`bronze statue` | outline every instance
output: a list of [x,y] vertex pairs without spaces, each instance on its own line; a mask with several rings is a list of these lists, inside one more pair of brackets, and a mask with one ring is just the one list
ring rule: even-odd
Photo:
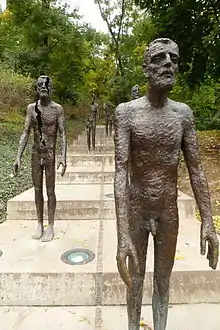
[[[40,76],[37,81],[37,89],[38,99],[36,103],[29,104],[27,108],[27,112],[24,130],[20,140],[20,145],[18,150],[17,159],[15,163],[15,174],[16,176],[21,167],[21,159],[28,141],[30,131],[33,129],[34,135],[34,141],[32,149],[32,176],[35,193],[35,199],[37,214],[38,225],[36,233],[33,235],[33,239],[42,239],[43,242],[47,242],[52,240],[54,236],[54,218],[56,206],[55,185],[55,167],[56,149],[57,131],[59,131],[61,142],[61,155],[57,169],[62,165],[62,171],[61,176],[65,175],[66,167],[66,154],[67,148],[64,113],[62,106],[52,101],[51,96],[52,82],[50,78],[46,76]],[[43,173],[45,169],[47,195],[48,197],[48,226],[45,232],[43,226],[43,211],[44,207],[43,190]]]
[[113,118],[113,114],[111,110],[110,106],[105,103],[104,102],[103,106],[105,117],[105,129],[107,138],[109,135],[111,138],[112,134]]
[[87,143],[88,149],[90,152],[91,148],[91,138],[93,123],[93,119],[90,113],[87,119],[86,132],[87,130]]
[[131,90],[131,94],[133,98],[133,99],[137,99],[140,98],[139,85],[134,85]]
[[213,223],[209,192],[206,178],[202,168],[198,153],[197,140],[192,111],[186,104],[173,101],[167,97],[169,91],[173,88],[175,81],[175,74],[178,70],[179,52],[177,44],[166,38],[153,40],[146,51],[143,65],[144,73],[148,78],[149,86],[147,95],[138,99],[120,105],[116,108],[115,117],[115,180],[114,184],[118,239],[117,260],[118,269],[121,277],[127,287],[127,306],[129,330],[138,330],[140,320],[149,233],[153,234],[154,246],[154,259],[153,298],[152,302],[154,326],[154,330],[166,330],[169,296],[169,283],[174,261],[179,224],[177,202],[177,174],[181,149],[187,165],[192,186],[202,220],[201,229],[201,254],[206,255],[206,244],[208,243],[207,259],[211,268],[216,269],[218,261],[219,244]]
[[92,137],[92,146],[94,152],[95,150],[95,146],[96,130],[96,126],[97,118],[99,118],[99,107],[97,103],[95,101],[95,95],[93,95],[90,110],[90,114],[87,121],[87,140],[88,148],[90,151],[90,147],[91,135]]

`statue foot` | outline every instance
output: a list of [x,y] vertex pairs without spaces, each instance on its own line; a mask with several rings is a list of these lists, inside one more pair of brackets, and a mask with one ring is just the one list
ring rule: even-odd
[[36,233],[32,236],[32,239],[37,240],[41,239],[41,238],[43,235],[43,224],[41,223],[39,223],[37,229]]
[[47,229],[46,230],[43,235],[42,239],[40,240],[43,242],[48,242],[52,240],[53,240],[54,234],[54,229],[53,225],[48,225]]

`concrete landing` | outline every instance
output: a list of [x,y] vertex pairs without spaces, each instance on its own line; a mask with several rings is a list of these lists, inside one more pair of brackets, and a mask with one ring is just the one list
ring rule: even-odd
[[[128,330],[127,322],[126,307],[121,307],[109,306],[100,308],[92,307],[9,307],[0,308],[0,326],[1,330],[44,330],[48,329],[59,330]],[[196,304],[194,305],[186,305],[176,306],[170,305],[168,319],[167,330],[220,330],[220,318],[218,317],[220,305],[214,304]],[[152,312],[150,307],[142,307],[142,323],[152,326]],[[140,329],[147,330],[152,330],[152,328],[142,326]]]
[[[55,220],[60,220],[64,219],[68,220],[77,219],[99,219],[101,209],[104,219],[115,219],[114,202],[114,198],[109,198],[108,195],[114,193],[113,184],[56,184],[56,190],[57,206]],[[7,220],[36,220],[36,209],[34,199],[34,189],[32,188],[9,200],[7,206]],[[179,213],[180,219],[194,217],[195,211],[195,201],[190,197],[180,192],[178,200]],[[47,196],[44,186],[45,206],[45,220],[47,217]],[[108,172],[102,174],[103,181],[108,178]]]
[[[91,220],[56,221],[55,238],[50,244],[32,240],[31,236],[35,230],[36,221],[7,221],[1,225],[1,241],[0,248],[3,252],[0,262],[0,270],[1,296],[0,305],[48,306],[83,305],[87,306],[102,305],[125,305],[125,287],[118,273],[116,262],[116,222],[111,220]],[[212,271],[208,266],[208,261],[199,254],[199,243],[200,225],[197,220],[185,219],[181,221],[175,263],[171,279],[170,296],[170,303],[187,303],[220,302],[220,264],[217,271]],[[62,262],[60,256],[67,250],[80,247],[92,250],[95,254],[95,259],[88,264],[75,266],[68,265]],[[151,304],[153,261],[153,242],[151,238],[149,244],[143,304]]]
[[[55,219],[59,220],[66,219],[64,220],[81,219],[98,219],[100,211],[101,185],[90,185],[92,184],[84,185],[79,184],[73,185],[56,185],[56,189],[55,187],[57,201],[56,214]],[[34,189],[32,188],[15,197],[8,201],[7,208],[7,220],[36,220],[36,209],[34,199]],[[45,206],[45,220],[47,217],[47,199],[46,190],[44,186]]]

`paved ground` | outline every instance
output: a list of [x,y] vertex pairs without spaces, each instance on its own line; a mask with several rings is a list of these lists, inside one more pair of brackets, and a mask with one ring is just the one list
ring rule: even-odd
[[[127,326],[126,307],[104,307],[100,308],[98,318],[95,314],[95,307],[10,307],[12,308],[4,307],[0,309],[0,330],[46,330],[50,329],[57,330],[127,330]],[[220,306],[212,304],[203,304],[199,305],[190,305],[170,306],[167,330],[220,330],[220,321],[219,314]],[[139,329],[148,330],[152,329],[152,316],[151,307],[147,306],[142,308],[142,322],[143,326]],[[149,326],[149,327],[143,325],[145,324]]]

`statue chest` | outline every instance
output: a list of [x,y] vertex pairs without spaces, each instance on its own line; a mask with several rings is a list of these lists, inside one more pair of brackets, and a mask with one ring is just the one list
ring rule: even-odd
[[55,111],[52,111],[47,110],[43,111],[37,111],[39,112],[34,111],[32,118],[33,121],[36,127],[36,125],[39,127],[45,128],[56,127],[57,125],[57,115]]
[[160,147],[180,147],[181,145],[183,131],[181,119],[176,112],[162,113],[148,113],[138,113],[131,118],[130,126],[131,134],[131,140],[135,148],[136,144],[140,149],[141,145],[144,149],[157,149]]

